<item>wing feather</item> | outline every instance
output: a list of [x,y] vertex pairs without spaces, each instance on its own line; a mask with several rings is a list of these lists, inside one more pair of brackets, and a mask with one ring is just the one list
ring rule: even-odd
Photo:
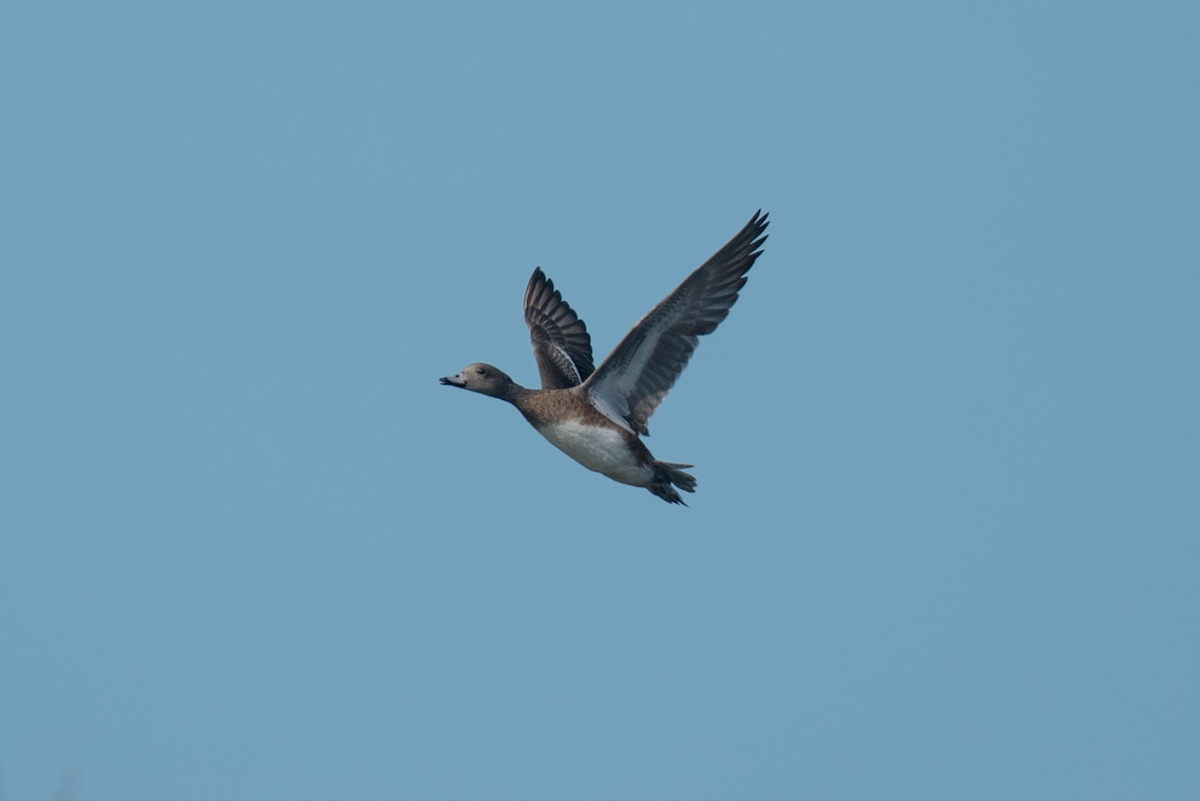
[[698,337],[712,333],[728,314],[746,280],[746,274],[756,260],[766,239],[767,216],[759,210],[739,233],[697,269],[660,303],[639,321],[585,383],[585,388],[594,405],[607,416],[636,433],[648,435],[647,423],[686,366],[698,344]]
[[539,267],[534,272],[527,286],[524,301],[524,313],[541,379],[542,389],[564,389],[582,384],[594,371],[590,337],[585,324],[571,308]]

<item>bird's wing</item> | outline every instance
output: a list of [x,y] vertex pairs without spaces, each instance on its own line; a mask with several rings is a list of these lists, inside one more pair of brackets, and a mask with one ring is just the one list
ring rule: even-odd
[[541,379],[542,389],[564,389],[582,384],[594,371],[590,337],[583,322],[562,297],[560,293],[539,267],[534,272],[528,284],[524,299],[524,313]]
[[698,343],[698,337],[713,332],[729,312],[746,280],[745,275],[760,254],[768,221],[760,209],[745,227],[636,324],[583,386],[594,406],[612,420],[636,433],[648,435],[647,422],[686,366]]

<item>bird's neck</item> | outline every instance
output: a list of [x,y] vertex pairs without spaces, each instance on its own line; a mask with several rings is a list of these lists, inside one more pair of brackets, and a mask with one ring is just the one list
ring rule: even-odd
[[514,382],[509,382],[500,393],[495,396],[500,399],[508,402],[514,405],[519,405],[519,400],[529,395],[532,391]]

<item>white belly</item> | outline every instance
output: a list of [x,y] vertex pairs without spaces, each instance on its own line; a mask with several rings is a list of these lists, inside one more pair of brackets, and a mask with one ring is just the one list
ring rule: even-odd
[[538,430],[551,443],[588,469],[605,475],[619,482],[639,486],[646,486],[653,477],[653,469],[648,465],[639,466],[621,434],[613,429],[584,425],[577,422],[554,423]]

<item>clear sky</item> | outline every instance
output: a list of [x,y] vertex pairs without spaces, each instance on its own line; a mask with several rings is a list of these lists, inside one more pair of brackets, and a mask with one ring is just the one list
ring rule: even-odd
[[[281,799],[1196,799],[1200,782],[1200,4],[1181,3],[619,3],[18,2],[0,4],[0,793],[5,801]],[[537,385],[520,299],[532,269],[540,264],[590,326],[597,357],[761,208],[771,212],[770,238],[737,304],[650,422],[657,457],[694,464],[700,487],[684,509],[584,470],[539,437],[509,405],[437,384],[475,360]]]

